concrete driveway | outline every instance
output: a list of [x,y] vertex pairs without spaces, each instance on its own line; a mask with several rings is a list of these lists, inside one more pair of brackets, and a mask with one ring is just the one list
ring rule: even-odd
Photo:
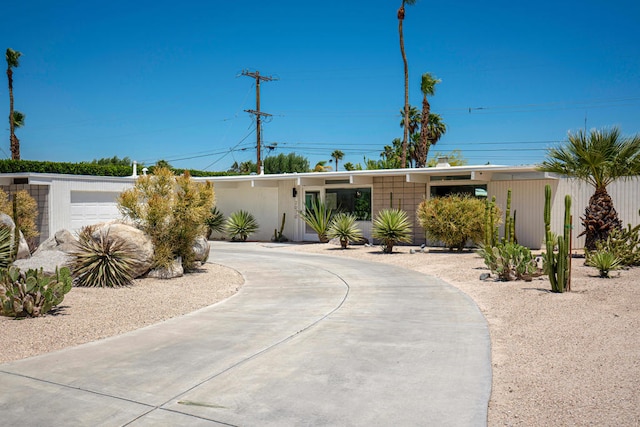
[[393,266],[349,259],[292,252],[280,245],[216,242],[209,261],[232,267],[244,275],[246,283],[237,295],[225,301],[190,314],[126,334],[37,357],[0,365],[0,416],[3,425],[56,426],[478,426],[485,426],[491,383],[490,342],[486,321],[470,297],[437,279]]

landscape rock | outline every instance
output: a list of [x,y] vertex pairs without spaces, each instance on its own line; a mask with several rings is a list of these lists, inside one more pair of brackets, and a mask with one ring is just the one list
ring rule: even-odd
[[13,265],[24,271],[31,269],[37,270],[42,269],[45,274],[51,275],[55,273],[57,267],[59,270],[60,268],[68,265],[72,260],[72,256],[62,251],[56,250],[48,250],[46,251],[41,251],[27,259],[21,259],[14,261]]
[[210,250],[210,244],[208,240],[204,236],[200,236],[196,238],[196,240],[192,248],[195,256],[195,261],[204,264],[207,260],[209,256]]
[[184,270],[182,266],[182,261],[181,257],[177,257],[168,267],[162,267],[151,270],[147,275],[147,277],[161,279],[170,279],[180,277],[184,275]]
[[[20,230],[19,235],[19,243],[17,255],[16,259],[25,259],[31,256],[30,250],[27,242],[22,232]],[[0,224],[1,224],[7,227],[11,230],[12,234],[15,229],[15,224],[13,220],[9,215],[0,212]],[[11,246],[13,247],[13,243]]]
[[63,252],[68,254],[74,251],[76,247],[77,240],[73,234],[69,230],[63,229],[59,229],[54,235],[43,242],[36,250],[33,255],[36,256],[39,252],[46,251],[51,251],[55,250]]

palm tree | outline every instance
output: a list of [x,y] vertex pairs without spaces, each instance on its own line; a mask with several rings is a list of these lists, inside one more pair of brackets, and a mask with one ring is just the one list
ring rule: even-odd
[[19,142],[15,135],[14,105],[13,86],[13,68],[19,67],[19,58],[21,53],[10,48],[7,48],[6,53],[6,59],[8,67],[7,70],[10,104],[9,118],[10,126],[10,147],[13,160],[20,160],[20,151]]
[[[19,138],[15,134],[15,129],[22,128],[24,125],[26,115],[19,111],[15,110],[13,112],[13,121],[14,133],[11,139],[12,143],[11,147],[12,151],[12,159],[16,160],[20,160],[19,147]],[[14,147],[17,147],[17,157],[13,156]]]
[[408,65],[404,45],[403,26],[403,22],[405,15],[405,5],[414,5],[418,0],[402,0],[401,6],[398,10],[397,15],[399,23],[398,30],[399,28],[399,34],[400,46],[404,67],[404,84],[405,88],[404,117],[404,134],[402,148],[401,166],[402,168],[406,167],[406,160],[408,136],[409,124],[409,84]]
[[591,197],[582,220],[585,229],[579,236],[586,235],[585,244],[585,249],[593,252],[596,248],[596,242],[606,240],[612,230],[621,228],[621,222],[616,212],[611,198],[606,189],[607,185],[618,179],[627,179],[640,175],[640,134],[629,138],[621,137],[619,128],[614,128],[605,130],[592,130],[588,136],[585,131],[579,131],[574,134],[569,133],[567,143],[563,147],[548,149],[547,158],[540,166],[540,170],[564,175],[584,181],[595,187],[595,192]]
[[417,167],[424,167],[426,164],[426,159],[428,151],[429,136],[430,105],[427,96],[433,96],[435,93],[435,85],[439,83],[441,80],[435,78],[429,73],[423,73],[421,81],[421,91],[423,95],[422,110],[421,118],[422,118],[420,138],[420,142],[418,148],[418,156]]
[[318,161],[314,167],[313,172],[326,172],[331,170],[331,166],[328,166],[326,160],[320,160],[322,161]]
[[335,160],[335,170],[338,171],[338,166],[339,160],[342,160],[344,156],[344,153],[340,150],[335,150],[331,153],[331,157]]
[[420,158],[422,158],[425,163],[421,166],[417,167],[422,167],[426,166],[426,162],[428,155],[429,150],[431,146],[436,144],[446,132],[447,128],[446,124],[442,121],[442,117],[436,113],[429,113],[429,120],[427,126],[427,143],[421,147],[425,148],[424,156]]

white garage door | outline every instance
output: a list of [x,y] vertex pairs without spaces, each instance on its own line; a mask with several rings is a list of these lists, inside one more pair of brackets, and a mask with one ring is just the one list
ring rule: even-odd
[[120,193],[116,192],[89,192],[71,191],[71,228],[76,231],[84,226],[120,218],[121,216],[118,210],[116,200]]

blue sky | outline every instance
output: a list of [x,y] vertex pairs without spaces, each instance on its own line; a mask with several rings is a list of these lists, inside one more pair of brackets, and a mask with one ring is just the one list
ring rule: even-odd
[[[338,148],[346,154],[342,162],[362,163],[364,157],[378,159],[383,146],[402,135],[400,110],[404,101],[403,68],[399,46],[397,12],[400,0],[302,2],[298,1],[82,1],[19,1],[4,5],[0,36],[3,52],[8,46],[23,53],[19,68],[14,70],[15,108],[27,114],[25,127],[17,131],[23,160],[84,161],[117,155],[149,164],[163,158],[177,167],[224,171],[235,161],[255,160],[255,122],[245,110],[255,109],[255,80],[241,76],[243,69],[278,79],[261,83],[261,110],[273,115],[263,126],[263,144],[278,147],[269,154],[294,152],[308,157],[312,165]],[[431,100],[432,111],[441,115],[449,131],[430,152],[460,150],[470,164],[530,164],[542,161],[546,148],[565,141],[568,131],[618,125],[625,136],[640,133],[640,4],[637,0],[538,2],[488,1],[433,2],[422,0],[407,8],[404,29],[410,76],[410,104],[421,106],[420,74],[430,72],[442,80]],[[8,123],[1,127],[0,157],[10,157]],[[0,90],[0,117],[8,117],[9,104],[6,82]]]

